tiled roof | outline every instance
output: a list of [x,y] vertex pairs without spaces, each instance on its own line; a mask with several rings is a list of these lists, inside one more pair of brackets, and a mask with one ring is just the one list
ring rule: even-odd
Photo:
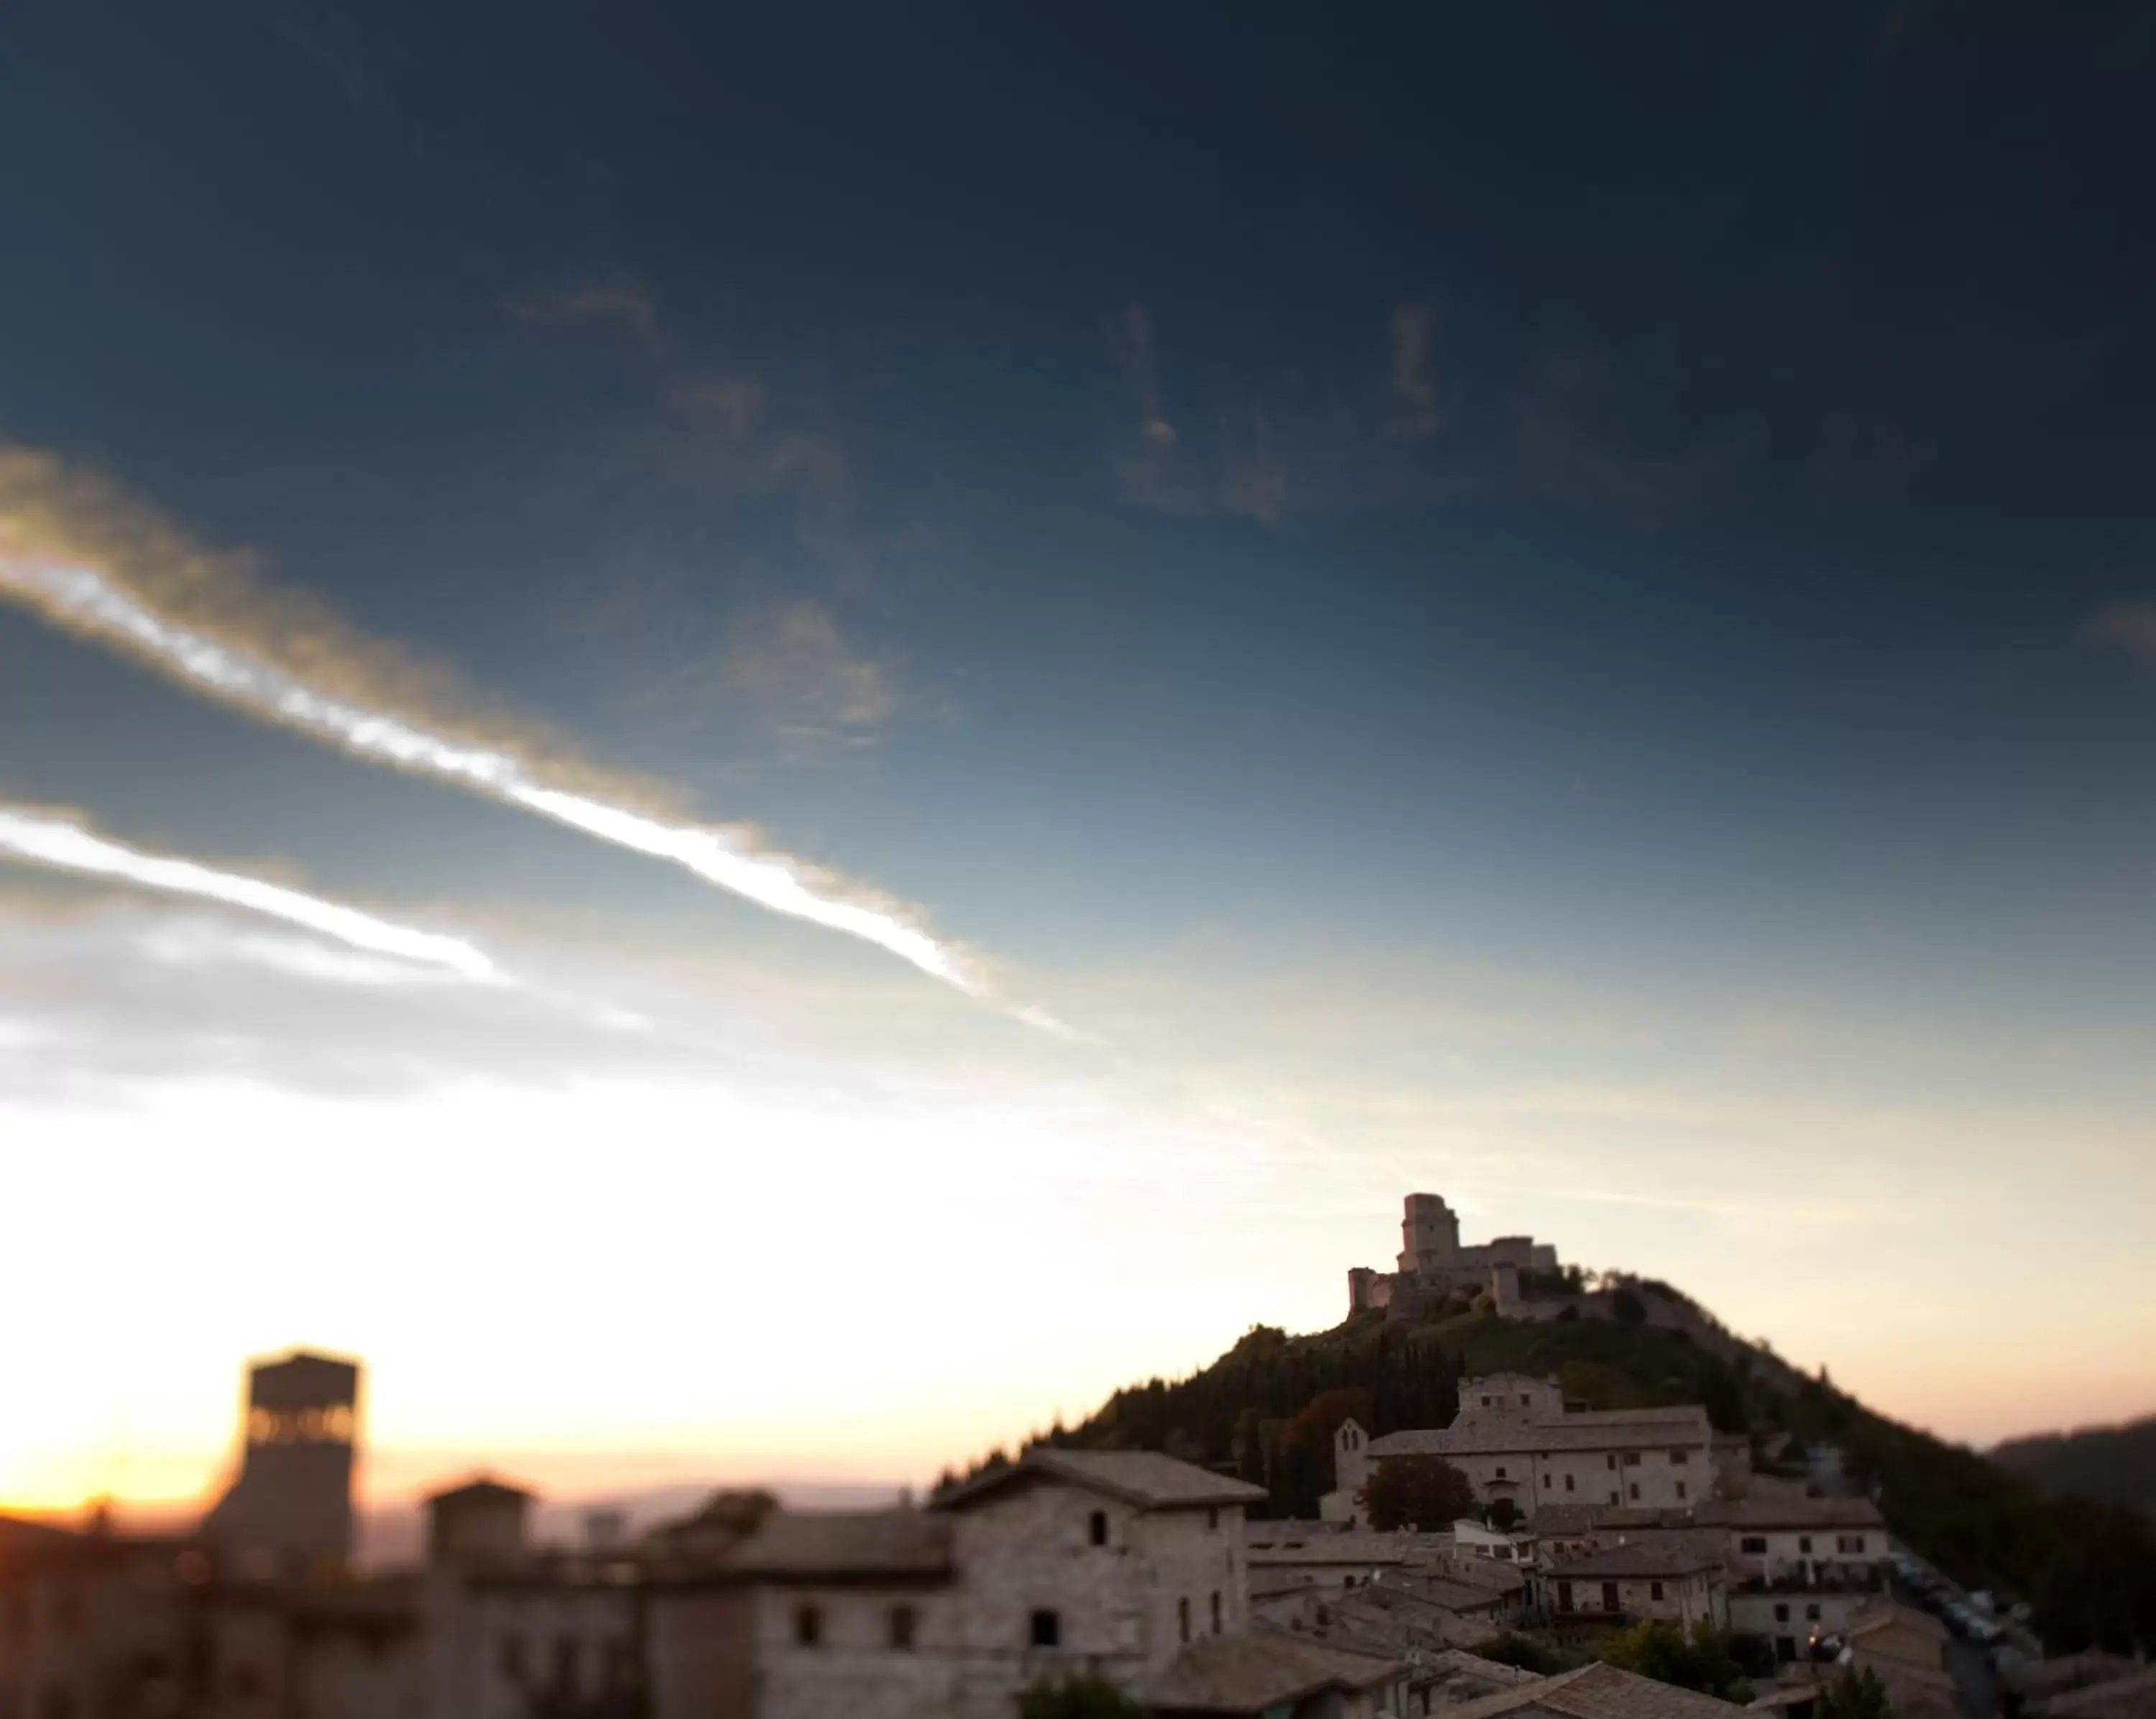
[[2092,1685],[2053,1697],[2048,1704],[2047,1713],[2065,1719],[2148,1719],[2156,1714],[2156,1667],[2148,1667],[2122,1678]]
[[1446,1429],[1401,1430],[1370,1441],[1367,1453],[1373,1458],[1417,1454],[1456,1455],[1527,1455],[1583,1450],[1599,1451],[1658,1448],[1695,1448],[1708,1430],[1704,1418],[1691,1424],[1656,1420],[1600,1420],[1578,1415],[1538,1419],[1479,1414]]
[[1732,1703],[1637,1675],[1599,1662],[1445,1710],[1445,1719],[1497,1719],[1500,1715],[1548,1713],[1563,1719],[1727,1719],[1738,1710]]
[[2042,1660],[2017,1662],[2005,1675],[2006,1682],[2024,1696],[2041,1696],[2118,1679],[2137,1669],[2133,1660],[2096,1650]]
[[1867,1607],[1850,1620],[1843,1633],[1849,1638],[1860,1638],[1891,1626],[1899,1625],[1912,1629],[1943,1645],[1949,1639],[1949,1632],[1943,1623],[1926,1612],[1888,1600]]
[[536,1496],[531,1491],[503,1483],[490,1477],[481,1476],[465,1483],[445,1488],[427,1495],[429,1503],[490,1498],[530,1500]]
[[948,1575],[952,1567],[952,1525],[944,1518],[916,1509],[856,1512],[773,1512],[741,1546],[732,1567],[740,1574],[783,1581],[938,1578]]
[[1721,1557],[1676,1539],[1657,1540],[1608,1547],[1555,1563],[1548,1573],[1552,1580],[1636,1576],[1656,1577],[1684,1575],[1722,1568]]
[[1036,1447],[1027,1450],[1019,1464],[986,1472],[934,1501],[936,1509],[963,1508],[978,1499],[1023,1478],[1046,1476],[1093,1489],[1146,1510],[1256,1504],[1270,1496],[1265,1489],[1151,1450],[1093,1451]]
[[1312,1532],[1280,1538],[1247,1537],[1247,1557],[1251,1567],[1334,1564],[1398,1564],[1406,1554],[1402,1537],[1382,1532]]
[[1758,1529],[1840,1527],[1885,1529],[1885,1520],[1876,1503],[1863,1497],[1764,1497],[1718,1501],[1702,1505],[1697,1513],[1699,1521],[1734,1528]]
[[1269,1630],[1204,1638],[1185,1648],[1142,1692],[1148,1706],[1164,1713],[1259,1714],[1270,1708],[1329,1689],[1360,1691],[1378,1686],[1398,1676],[1404,1668],[1398,1662]]

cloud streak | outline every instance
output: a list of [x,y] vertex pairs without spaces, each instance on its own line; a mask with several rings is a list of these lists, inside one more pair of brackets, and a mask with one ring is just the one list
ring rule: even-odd
[[147,853],[100,837],[78,823],[32,808],[0,806],[0,856],[74,875],[106,879],[168,894],[215,902],[303,927],[369,955],[388,957],[479,983],[504,983],[503,975],[486,955],[464,940],[396,924],[352,907],[254,878],[176,857]]
[[[452,783],[627,849],[672,863],[709,884],[768,909],[870,943],[973,996],[987,990],[961,951],[932,935],[901,908],[844,885],[794,858],[760,849],[747,829],[674,821],[639,808],[641,791],[570,764],[547,769],[512,743],[474,740],[398,695],[398,686],[368,670],[386,654],[346,636],[321,615],[299,639],[254,642],[167,611],[199,606],[203,587],[216,588],[227,578],[198,556],[183,555],[163,588],[123,572],[123,558],[100,552],[79,513],[82,495],[110,495],[68,484],[54,463],[33,455],[0,456],[0,594],[55,625],[133,655],[186,685],[251,714],[335,746],[352,756]],[[131,534],[137,552],[171,539],[137,530]]]

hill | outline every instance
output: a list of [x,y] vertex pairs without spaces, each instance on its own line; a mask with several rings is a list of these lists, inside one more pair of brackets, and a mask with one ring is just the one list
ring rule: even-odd
[[2136,1508],[2156,1520],[2156,1415],[2123,1424],[2080,1429],[2070,1432],[2028,1437],[2003,1443],[1991,1452],[1994,1461],[2053,1493],[2068,1493]]
[[1412,1322],[1365,1312],[1327,1332],[1298,1337],[1258,1326],[1212,1364],[1183,1380],[1155,1380],[1121,1390],[1081,1426],[1050,1432],[1046,1441],[1089,1448],[1152,1448],[1226,1470],[1268,1488],[1273,1514],[1311,1516],[1331,1481],[1331,1431],[1351,1411],[1375,1434],[1448,1424],[1456,1409],[1459,1379],[1507,1369],[1558,1377],[1569,1396],[1600,1409],[1702,1403],[1718,1429],[1751,1434],[1756,1450],[1789,1457],[1813,1442],[1839,1445],[1850,1475],[1878,1500],[1897,1537],[1965,1584],[2028,1599],[2052,1650],[2156,1649],[2156,1537],[2146,1519],[2112,1501],[2046,1494],[2034,1481],[1979,1455],[1876,1414],[1820,1377],[1804,1376],[1763,1347],[1736,1338],[1679,1292],[1651,1280],[1632,1280],[1633,1300],[1617,1321],[1517,1321],[1455,1302]]

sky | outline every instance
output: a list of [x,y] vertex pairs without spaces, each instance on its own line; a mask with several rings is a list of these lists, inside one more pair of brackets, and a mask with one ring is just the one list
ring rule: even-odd
[[0,30],[0,1301],[8,1306],[0,1505],[199,1496],[228,1463],[245,1361],[299,1344],[362,1358],[370,1501],[488,1465],[578,1496],[693,1480],[915,1484],[1142,1379],[1204,1365],[1255,1321],[1321,1330],[1342,1316],[1348,1267],[1390,1265],[1405,1193],[1445,1193],[1471,1239],[1529,1232],[1583,1265],[1656,1275],[1882,1410],[1964,1441],[2156,1411],[2156,416],[2148,182],[2156,13],[2128,4],[1372,8],[778,8],[27,0]]

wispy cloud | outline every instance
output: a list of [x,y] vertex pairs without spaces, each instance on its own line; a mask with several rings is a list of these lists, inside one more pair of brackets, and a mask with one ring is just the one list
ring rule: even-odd
[[1758,454],[1764,444],[1763,428],[1753,422],[1727,423],[1662,442],[1642,433],[1628,412],[1613,366],[1588,353],[1562,351],[1546,355],[1510,395],[1507,406],[1517,459],[1517,482],[1529,492],[1586,504],[1652,522],[1677,514],[1725,488]]
[[858,745],[875,738],[892,718],[900,703],[897,685],[884,665],[852,649],[829,604],[797,598],[757,610],[729,629],[714,667],[718,688],[724,695],[757,710],[783,738],[795,746]]
[[[352,633],[315,604],[299,605],[296,623],[264,593],[184,546],[108,488],[73,481],[50,460],[18,453],[0,459],[0,594],[59,627],[137,657],[187,687],[254,716],[331,743],[353,757],[437,778],[629,849],[671,862],[705,881],[775,911],[868,942],[970,994],[983,994],[986,986],[964,952],[926,929],[918,914],[767,846],[747,826],[702,824],[648,810],[649,789],[547,752],[543,736],[525,747],[502,722],[475,731],[442,715],[442,693],[409,698],[396,653]],[[169,565],[156,557],[160,545],[173,552]]]
[[1274,525],[1299,515],[1335,511],[1353,500],[1359,429],[1353,408],[1330,398],[1309,398],[1293,388],[1269,396],[1260,390],[1211,415],[1203,438],[1184,437],[1166,414],[1152,316],[1146,306],[1133,305],[1119,321],[1112,336],[1126,389],[1126,415],[1117,428],[1112,465],[1126,500],[1142,507],[1172,514],[1238,516]]
[[501,983],[502,976],[488,956],[462,939],[399,925],[351,906],[256,878],[173,856],[146,853],[97,835],[78,821],[28,808],[0,807],[0,858],[223,905],[305,928],[367,954],[410,963],[474,983]]
[[2148,667],[2156,670],[2156,600],[2141,599],[2118,603],[2100,611],[2087,622],[2087,635],[2099,645],[2123,653]]
[[536,326],[562,329],[579,328],[622,334],[644,346],[657,346],[663,340],[663,328],[653,295],[640,283],[628,276],[613,276],[531,290],[509,299],[506,308],[516,321]]
[[1433,300],[1423,300],[1399,305],[1394,312],[1390,324],[1391,342],[1390,387],[1396,405],[1404,414],[1404,426],[1409,435],[1419,440],[1435,435],[1445,423],[1445,411],[1432,374],[1437,308]]

